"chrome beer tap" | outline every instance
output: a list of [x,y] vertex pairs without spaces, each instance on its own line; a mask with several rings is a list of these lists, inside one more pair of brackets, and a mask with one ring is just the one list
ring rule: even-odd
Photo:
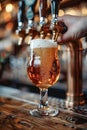
[[[16,31],[16,33],[19,37],[18,45],[29,44],[30,38],[31,40],[34,35],[36,30],[34,28],[34,20],[33,22],[34,13],[32,8],[35,2],[35,0],[29,0],[31,1],[24,0],[20,0],[18,4],[19,4],[19,8],[17,16],[18,16],[18,27]],[[27,43],[26,41],[27,38]]]
[[47,18],[46,16],[47,6],[47,0],[40,0],[39,13],[40,20],[39,23],[39,34],[41,39],[47,39],[51,38],[50,24],[50,23]]
[[28,20],[26,31],[26,36],[28,39],[28,44],[29,44],[31,39],[33,39],[38,36],[38,30],[37,32],[38,28],[37,30],[38,26],[36,22],[35,24],[34,17],[34,15],[33,8],[32,8],[35,2],[35,0],[32,0],[28,2],[27,0],[25,1],[26,5],[27,7],[28,5],[28,8],[26,12],[27,22]]
[[67,31],[67,28],[63,21],[59,21],[58,18],[58,14],[60,6],[60,1],[62,0],[51,0],[51,12],[52,16],[51,25],[50,27],[52,31],[52,39],[56,41],[57,41],[58,36],[61,35]]
[[24,26],[25,16],[25,1],[23,0],[22,1],[20,0],[18,3],[18,8],[19,6],[17,17],[18,22],[18,26],[16,32],[16,33],[19,37],[18,41],[18,45],[20,45],[24,42],[25,32]]
[[52,16],[51,25],[52,35],[52,39],[54,39],[56,41],[59,34],[58,20],[58,13],[60,0],[51,0],[51,12]]

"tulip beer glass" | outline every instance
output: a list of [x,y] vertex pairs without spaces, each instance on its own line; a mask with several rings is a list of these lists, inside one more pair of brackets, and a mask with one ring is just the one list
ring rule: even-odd
[[48,105],[48,88],[55,84],[57,81],[59,77],[60,70],[60,66],[58,56],[58,50],[57,43],[52,40],[44,39],[33,39],[32,41],[31,39],[30,48],[30,54],[27,67],[27,72],[28,76],[30,79],[35,85],[36,86],[40,89],[40,102],[39,106],[35,109],[30,110],[30,114],[35,116],[39,115],[40,116],[56,116],[58,113],[58,109]]

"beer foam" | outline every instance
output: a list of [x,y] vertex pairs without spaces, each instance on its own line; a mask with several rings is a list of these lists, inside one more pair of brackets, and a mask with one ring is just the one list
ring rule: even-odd
[[52,41],[54,40],[42,39],[33,39],[32,41],[31,39],[30,48],[46,48],[53,47],[57,47],[57,42]]

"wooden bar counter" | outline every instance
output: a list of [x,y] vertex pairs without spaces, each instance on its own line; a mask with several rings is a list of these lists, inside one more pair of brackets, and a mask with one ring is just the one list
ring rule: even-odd
[[[19,91],[19,90],[7,87],[0,86],[0,130],[67,130],[87,130],[87,114],[82,113],[78,112],[79,113],[74,112],[64,109],[61,107],[59,107],[59,115],[55,117],[46,117],[48,116],[42,117],[34,117],[29,114],[29,109],[33,108],[31,107],[36,107],[37,103],[38,105],[39,96],[38,94],[34,94],[32,93]],[[63,100],[62,99],[52,98],[54,97],[49,97],[49,103],[53,105],[59,105],[60,101],[63,102]]]

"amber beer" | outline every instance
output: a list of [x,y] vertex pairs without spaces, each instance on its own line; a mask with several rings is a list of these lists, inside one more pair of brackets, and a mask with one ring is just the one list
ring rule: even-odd
[[58,52],[57,43],[51,40],[39,39],[35,39],[31,41],[30,50],[30,59],[28,63],[27,72],[30,79],[37,87],[42,88],[47,88],[53,85],[58,80],[60,71],[60,66],[58,58]]

